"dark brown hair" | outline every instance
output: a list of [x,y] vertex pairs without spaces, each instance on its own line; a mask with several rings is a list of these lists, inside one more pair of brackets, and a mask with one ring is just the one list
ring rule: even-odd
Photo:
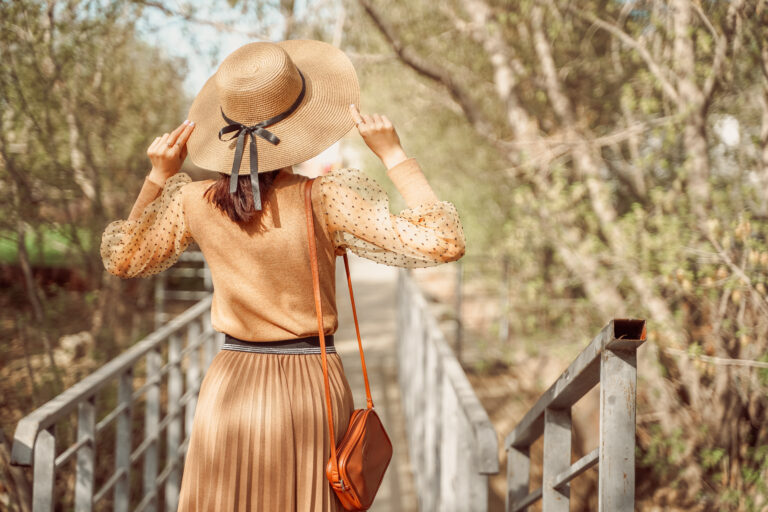
[[250,175],[238,175],[238,186],[234,195],[229,192],[230,175],[221,173],[219,178],[205,190],[204,197],[233,221],[239,224],[248,224],[254,221],[260,222],[262,214],[267,206],[269,193],[279,170],[258,173],[262,209],[258,211],[254,209],[254,203],[250,179]]

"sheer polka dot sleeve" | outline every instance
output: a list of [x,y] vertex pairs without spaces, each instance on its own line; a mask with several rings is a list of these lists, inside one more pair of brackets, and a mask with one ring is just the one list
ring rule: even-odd
[[316,179],[326,226],[336,248],[348,249],[359,256],[388,265],[412,268],[433,266],[458,259],[464,254],[465,244],[463,230],[455,206],[450,202],[434,200],[410,207],[395,215],[390,213],[390,205],[388,196],[375,180],[354,168],[337,169]]
[[186,173],[178,173],[167,180],[160,196],[146,206],[135,220],[120,220],[110,223],[103,234],[100,248],[102,260],[107,271],[122,278],[145,277],[158,273],[172,266],[192,241],[185,219],[182,202],[181,188],[192,180]]

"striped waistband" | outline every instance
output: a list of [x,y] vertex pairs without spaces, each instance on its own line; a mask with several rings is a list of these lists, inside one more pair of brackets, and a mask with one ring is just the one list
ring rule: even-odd
[[[319,336],[313,336],[284,340],[260,342],[253,342],[241,340],[233,337],[227,334],[222,349],[255,353],[280,354],[321,354],[321,349]],[[336,353],[333,335],[325,335],[326,353]]]

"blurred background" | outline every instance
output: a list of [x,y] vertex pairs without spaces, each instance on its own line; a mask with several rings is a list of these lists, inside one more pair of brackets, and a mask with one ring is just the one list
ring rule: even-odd
[[[31,475],[6,464],[17,420],[121,352],[155,328],[154,279],[120,280],[104,272],[99,253],[100,236],[108,222],[126,217],[150,166],[145,151],[152,139],[184,121],[191,99],[227,53],[252,40],[324,39],[344,50],[355,64],[362,88],[361,111],[385,113],[395,124],[407,153],[417,158],[439,198],[456,204],[465,230],[468,252],[459,262],[416,272],[501,438],[607,321],[615,317],[646,318],[649,341],[639,351],[637,433],[637,508],[641,510],[768,510],[768,9],[766,0],[272,0],[266,1],[12,0],[0,2],[0,424],[3,433],[0,509],[11,509]],[[404,207],[381,166],[354,133],[304,171],[316,175],[341,164],[364,169],[389,191],[395,213]],[[586,473],[572,491],[572,510],[594,509],[596,477]],[[594,423],[596,412],[588,400],[573,422]],[[577,435],[576,446],[587,450],[597,441]],[[503,504],[504,474],[492,482]],[[210,175],[191,167],[184,170],[201,179]]]

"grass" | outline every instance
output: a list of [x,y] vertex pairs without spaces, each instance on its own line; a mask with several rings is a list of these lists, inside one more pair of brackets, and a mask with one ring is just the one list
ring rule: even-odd
[[[64,233],[62,229],[50,227],[40,227],[42,244],[39,248],[37,237],[28,234],[26,238],[26,247],[32,264],[36,266],[57,267],[67,267],[71,261],[71,254],[76,249],[69,233]],[[11,231],[2,231],[0,235],[0,264],[18,264],[19,260],[18,247],[18,238],[16,233]],[[90,238],[87,228],[77,228],[78,235],[87,248]]]

